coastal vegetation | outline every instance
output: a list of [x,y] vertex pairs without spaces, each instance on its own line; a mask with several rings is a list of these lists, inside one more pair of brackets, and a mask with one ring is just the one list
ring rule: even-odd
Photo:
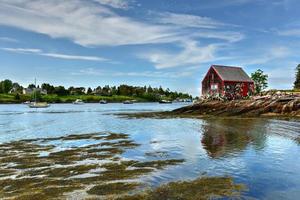
[[25,88],[19,84],[7,79],[0,82],[0,103],[21,103],[26,101],[30,101],[36,96],[37,100],[41,101],[45,101],[51,103],[70,103],[76,100],[76,99],[80,99],[86,102],[98,102],[101,100],[105,100],[108,102],[120,102],[128,100],[135,100],[141,102],[154,102],[158,101],[162,99],[171,100],[178,99],[190,99],[193,97],[187,93],[175,92],[170,90],[169,88],[165,89],[161,87],[155,88],[157,87],[145,86],[141,87],[137,86],[130,86],[125,84],[118,86],[111,86],[107,85],[102,87],[100,86],[92,89],[91,87],[86,88],[84,87],[72,87],[66,88],[63,86],[53,86],[48,83],[44,83],[37,87],[37,91],[34,84],[29,84],[27,88],[30,92],[23,92]]

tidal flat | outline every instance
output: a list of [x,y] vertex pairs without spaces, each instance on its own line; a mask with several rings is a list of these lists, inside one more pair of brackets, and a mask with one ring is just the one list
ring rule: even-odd
[[[165,185],[152,190],[145,190],[146,184],[139,181],[139,177],[146,175],[156,170],[162,170],[170,166],[179,165],[183,163],[185,159],[170,159],[146,161],[130,160],[126,160],[122,159],[122,154],[128,149],[140,146],[125,134],[115,133],[94,133],[92,134],[68,135],[64,137],[50,138],[46,139],[42,138],[5,143],[0,145],[0,170],[1,174],[0,183],[0,198],[7,199],[57,199],[72,198],[72,192],[81,191],[83,198],[100,198],[123,199],[159,199],[163,198],[172,199],[177,199],[184,194],[184,199],[191,199],[190,194],[196,190],[199,197],[222,196],[231,196],[238,195],[240,191],[243,187],[234,183],[229,177],[209,178],[202,178],[194,181],[186,182],[176,182]],[[89,140],[90,144],[79,147],[74,147],[67,149],[58,149],[57,146],[50,143],[59,143],[65,141],[80,142],[84,140]],[[197,187],[203,187],[199,191]]]

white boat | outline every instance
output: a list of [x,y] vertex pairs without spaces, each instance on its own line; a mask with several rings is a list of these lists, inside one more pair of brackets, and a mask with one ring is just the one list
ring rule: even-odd
[[27,105],[31,108],[46,108],[50,106],[51,105],[46,102],[33,102]]
[[73,104],[80,105],[84,104],[84,102],[80,99],[76,99],[73,103]]
[[35,78],[35,82],[34,95],[34,102],[25,102],[25,104],[27,104],[29,108],[46,108],[50,106],[51,105],[46,102],[37,102],[36,89],[36,80]]
[[99,103],[102,104],[107,104],[107,101],[105,100],[100,100]]
[[124,104],[133,104],[133,101],[129,100],[127,100],[122,103]]
[[162,104],[172,104],[172,101],[164,100],[160,100],[159,103]]

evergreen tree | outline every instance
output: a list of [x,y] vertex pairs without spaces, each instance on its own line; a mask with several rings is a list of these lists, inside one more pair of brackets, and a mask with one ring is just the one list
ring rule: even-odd
[[91,88],[89,87],[87,90],[87,94],[92,94],[92,92],[93,92]]
[[296,68],[296,79],[294,83],[294,89],[300,89],[300,63]]

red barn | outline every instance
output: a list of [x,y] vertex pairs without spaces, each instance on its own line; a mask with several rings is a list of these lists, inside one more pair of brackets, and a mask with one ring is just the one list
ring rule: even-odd
[[253,80],[249,77],[241,67],[224,66],[216,65],[212,65],[204,78],[202,82],[202,96],[219,96],[226,97],[229,99],[235,99],[244,97],[252,95],[254,91],[254,84]]

